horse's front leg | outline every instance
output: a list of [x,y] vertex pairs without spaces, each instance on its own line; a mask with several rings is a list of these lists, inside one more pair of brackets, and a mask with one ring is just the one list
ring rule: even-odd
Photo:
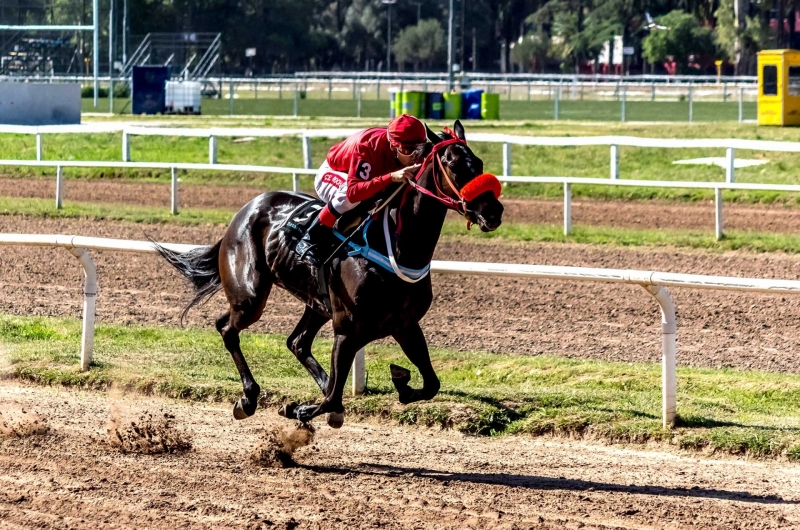
[[293,412],[295,417],[304,423],[309,421],[315,417],[325,413],[344,414],[344,407],[342,401],[346,381],[357,352],[361,348],[368,342],[358,337],[337,334],[334,339],[334,344],[332,355],[330,377],[325,397],[319,405],[297,406]]
[[399,393],[399,402],[406,404],[422,400],[430,400],[437,394],[440,388],[440,382],[432,366],[426,340],[418,323],[412,323],[404,329],[392,335],[408,358],[418,369],[423,379],[423,388],[418,390],[409,386],[411,373],[406,369],[395,365],[390,366],[393,383]]

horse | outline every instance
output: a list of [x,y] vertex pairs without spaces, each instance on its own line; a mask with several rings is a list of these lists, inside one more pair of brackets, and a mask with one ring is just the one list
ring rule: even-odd
[[[384,239],[378,230],[363,230],[374,251],[390,256],[392,269],[383,268],[341,246],[320,270],[297,259],[282,227],[297,208],[315,198],[290,192],[267,192],[253,199],[235,214],[223,237],[214,246],[202,247],[183,254],[155,245],[161,256],[194,285],[195,295],[183,310],[182,317],[194,306],[223,289],[230,308],[216,320],[216,327],[240,374],[244,395],[234,404],[233,413],[236,420],[253,416],[261,390],[251,373],[240,346],[239,334],[260,319],[273,285],[284,289],[305,304],[303,315],[285,344],[306,369],[324,394],[321,403],[301,406],[291,402],[280,409],[280,415],[306,422],[326,412],[331,427],[341,427],[344,418],[343,395],[346,379],[357,352],[375,340],[392,336],[423,378],[422,389],[410,387],[410,370],[393,364],[390,368],[392,380],[402,404],[431,399],[440,391],[440,383],[431,362],[427,344],[419,322],[431,306],[433,296],[429,268],[448,210],[453,209],[484,232],[496,230],[502,222],[503,206],[499,200],[500,184],[493,175],[483,174],[483,162],[467,145],[463,125],[458,121],[438,135],[426,127],[429,142],[425,159],[415,179],[407,181],[386,200],[383,225]],[[334,336],[329,377],[312,354],[312,341],[325,323],[332,321]],[[423,271],[419,278],[409,278],[403,271]],[[468,197],[462,192],[472,190]]]

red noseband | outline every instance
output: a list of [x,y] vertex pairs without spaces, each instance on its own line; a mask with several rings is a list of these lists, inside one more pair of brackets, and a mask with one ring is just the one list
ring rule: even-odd
[[460,191],[461,195],[465,201],[470,202],[482,194],[488,192],[492,192],[495,198],[499,199],[501,192],[501,184],[495,175],[486,173],[484,173],[476,177],[465,185]]

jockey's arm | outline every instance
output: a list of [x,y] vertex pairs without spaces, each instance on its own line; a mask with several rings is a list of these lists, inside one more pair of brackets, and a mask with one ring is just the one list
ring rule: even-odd
[[361,159],[357,159],[352,163],[348,173],[346,196],[348,200],[353,203],[361,202],[369,199],[382,191],[392,183],[392,174],[388,174],[374,177],[370,174],[372,168],[370,164]]

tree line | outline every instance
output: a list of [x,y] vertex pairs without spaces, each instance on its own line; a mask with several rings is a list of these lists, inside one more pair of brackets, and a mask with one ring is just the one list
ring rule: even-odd
[[[796,42],[800,18],[793,1],[705,0],[454,0],[455,63],[460,70],[498,72],[560,72],[569,73],[598,71],[600,59],[613,60],[615,36],[621,36],[625,54],[617,70],[632,73],[711,73],[716,61],[723,61],[726,73],[753,74],[755,69],[755,55],[759,49],[792,47]],[[386,71],[387,45],[390,49],[392,71],[442,71],[446,69],[449,0],[398,0],[391,7],[376,0],[127,0],[130,36],[142,36],[150,32],[221,32],[223,44],[219,68],[225,73],[259,75],[321,70],[364,71]],[[0,1],[0,17],[4,23],[88,23],[92,0],[30,0],[25,11],[15,2]],[[111,2],[115,2],[117,32],[121,32],[122,0],[101,0],[101,26],[106,33]],[[256,48],[256,56],[247,57],[244,50]],[[390,8],[392,25],[388,26]]]

